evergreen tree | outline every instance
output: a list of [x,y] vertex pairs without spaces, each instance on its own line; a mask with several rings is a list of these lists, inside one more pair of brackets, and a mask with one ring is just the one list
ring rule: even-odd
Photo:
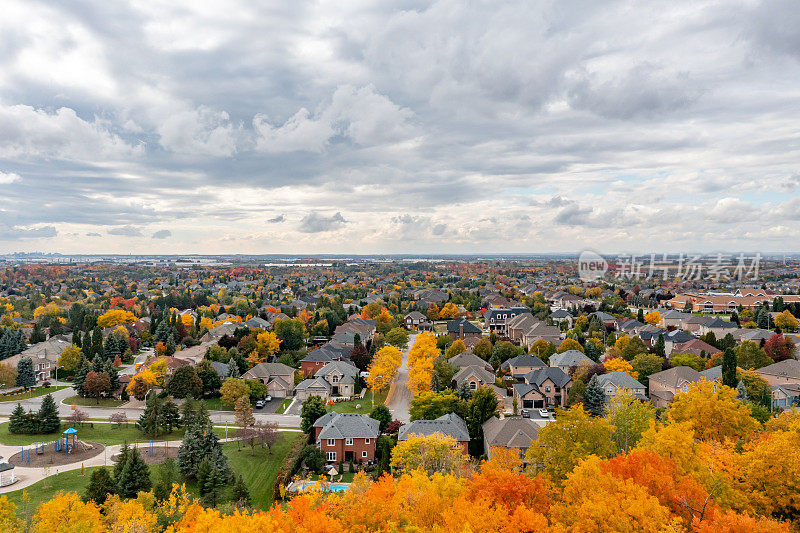
[[75,344],[80,349],[82,344],[81,340],[81,336],[80,331],[77,331],[73,332],[73,344]]
[[233,488],[233,500],[239,508],[250,507],[251,497],[248,488],[241,474],[240,473]]
[[180,421],[181,419],[179,410],[176,404],[172,400],[167,400],[162,404],[160,413],[159,414],[159,425],[165,433],[171,433],[174,428],[180,427]]
[[176,343],[173,336],[171,335],[170,335],[165,345],[165,355],[167,356],[171,356],[175,353],[176,349]]
[[665,342],[663,334],[659,333],[658,337],[654,345],[653,353],[661,357],[665,357]]
[[38,413],[39,429],[40,433],[53,433],[59,431],[60,427],[60,419],[58,413],[58,409],[54,400],[51,394],[47,394],[42,400]]
[[109,473],[105,467],[100,467],[92,472],[89,483],[82,499],[85,502],[93,501],[98,505],[103,505],[108,496],[116,492],[116,486]]
[[199,401],[188,399],[181,407],[181,425],[187,428],[194,426],[207,427],[210,423],[210,417],[204,403]]
[[172,491],[173,484],[179,481],[179,474],[174,460],[168,457],[158,468],[158,478],[153,487],[153,494],[158,501],[164,501],[169,497]]
[[168,339],[172,337],[172,329],[169,324],[167,320],[161,320],[158,324],[155,330],[154,337],[154,343],[162,342],[166,345]]
[[738,383],[738,380],[736,376],[737,358],[735,351],[731,348],[726,348],[723,354],[722,366],[721,370],[722,376],[722,384],[732,388],[736,387]]
[[103,366],[102,371],[109,375],[110,381],[110,391],[111,395],[116,395],[116,393],[120,387],[119,373],[114,365],[113,358],[106,361]]
[[91,352],[93,347],[92,343],[91,330],[86,330],[82,343],[82,351],[87,359],[91,357]]
[[23,407],[18,403],[12,412],[10,416],[8,428],[9,433],[18,434],[30,433],[29,420]]
[[32,329],[30,337],[30,344],[36,344],[42,342],[46,340],[46,336],[39,322],[37,322]]
[[91,353],[86,353],[87,359],[92,358],[103,355],[103,335],[102,330],[103,329],[96,325],[92,332],[91,347],[92,345]]
[[121,474],[124,467],[130,454],[131,449],[126,441],[124,441],[116,463],[113,470],[113,477],[115,485],[118,486],[121,478]]
[[28,357],[22,357],[17,364],[17,372],[16,385],[21,387],[30,388],[36,386],[36,377],[32,360]]
[[159,424],[162,410],[162,400],[155,396],[153,396],[147,401],[145,409],[138,419],[137,426],[142,433],[151,437],[156,437],[160,434],[159,430],[160,428]]
[[122,498],[131,498],[136,497],[137,493],[142,491],[146,492],[150,490],[152,485],[149,472],[149,468],[139,453],[138,449],[134,448],[129,451],[124,465],[121,470],[119,478],[116,482],[118,493]]
[[86,393],[83,387],[85,380],[86,376],[91,370],[91,365],[85,359],[78,371],[74,377],[73,382],[73,387],[78,395],[78,396],[82,397],[86,397]]
[[593,416],[599,417],[603,416],[605,409],[605,394],[597,379],[597,375],[593,375],[586,387],[584,394],[584,404],[587,411]]
[[645,322],[643,309],[640,308],[638,311],[637,315],[637,319],[640,323],[644,323]]

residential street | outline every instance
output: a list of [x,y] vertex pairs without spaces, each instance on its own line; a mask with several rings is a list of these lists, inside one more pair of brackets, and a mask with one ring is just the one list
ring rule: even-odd
[[409,411],[412,395],[406,384],[408,376],[408,352],[414,341],[416,335],[409,336],[408,347],[403,352],[403,359],[402,364],[392,384],[390,391],[390,395],[387,405],[392,413],[394,418],[404,423],[410,422],[410,416]]
[[[137,420],[144,409],[80,406],[80,409],[87,412],[90,418],[99,419],[107,419],[113,412],[125,412],[129,420]],[[277,423],[280,428],[298,428],[300,424],[300,417],[295,415],[264,413],[254,410],[254,416],[257,421]],[[52,394],[59,408],[59,414],[63,417],[69,416],[71,412],[71,406],[60,403],[64,399],[76,394],[73,388],[66,388]],[[210,416],[213,423],[218,424],[233,424],[235,420],[234,412],[224,411],[210,411]],[[27,410],[39,410],[42,397],[36,397],[29,400],[24,400],[19,402]],[[16,406],[17,402],[0,402],[0,417],[8,417]]]

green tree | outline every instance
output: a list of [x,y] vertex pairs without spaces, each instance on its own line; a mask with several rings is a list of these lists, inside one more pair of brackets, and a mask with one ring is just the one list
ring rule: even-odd
[[427,391],[417,395],[411,400],[410,409],[410,416],[412,421],[417,420],[433,420],[445,414],[454,412],[464,416],[465,405],[455,392],[451,390],[440,392]]
[[47,394],[42,400],[38,413],[38,423],[40,433],[53,433],[59,431],[60,427],[60,420],[57,406],[51,394]]
[[648,384],[649,376],[662,370],[664,361],[659,355],[643,353],[635,356],[631,363],[634,371],[637,372],[639,381],[644,384]]
[[165,433],[171,433],[174,428],[180,427],[181,422],[181,418],[179,410],[176,404],[172,400],[168,399],[162,403],[158,418],[158,423],[159,425]]
[[769,358],[764,350],[757,344],[751,341],[744,341],[734,349],[736,356],[738,366],[743,369],[757,369],[773,363],[772,359]]
[[167,383],[166,390],[173,397],[182,399],[191,396],[199,398],[203,392],[204,384],[196,369],[189,365],[178,367],[175,371]]
[[110,395],[115,395],[120,388],[119,374],[114,364],[113,359],[109,359],[103,364],[102,372],[109,376],[109,391],[108,391]]
[[107,468],[103,467],[99,467],[92,472],[86,490],[82,499],[85,502],[93,501],[98,505],[103,505],[108,496],[116,492],[116,485],[112,479]]
[[241,473],[237,479],[233,487],[232,495],[234,503],[240,508],[250,507],[251,499],[250,493]]
[[151,437],[157,437],[160,433],[160,425],[159,425],[163,401],[156,396],[153,396],[147,400],[145,408],[143,412],[140,416],[137,425],[138,429],[145,435]]
[[584,404],[589,413],[593,416],[598,417],[602,417],[605,411],[605,393],[600,385],[596,375],[594,375],[587,384],[583,395],[584,397]]
[[673,366],[687,366],[699,371],[703,370],[705,366],[705,362],[700,357],[693,353],[681,353],[672,355],[671,362]]
[[392,420],[392,415],[389,409],[384,405],[378,405],[377,404],[370,415],[371,418],[379,421],[380,423],[379,431],[383,433],[388,425]]
[[202,393],[205,395],[213,394],[218,392],[222,384],[221,380],[219,376],[209,360],[203,360],[196,366],[196,372],[202,383]]
[[497,397],[493,391],[488,387],[484,386],[475,391],[467,406],[467,415],[466,422],[470,436],[469,451],[472,456],[477,457],[483,455],[483,424],[492,417],[497,415],[499,411],[499,402]]
[[491,341],[486,337],[482,337],[473,347],[473,353],[482,359],[488,361],[492,357],[493,347]]
[[629,389],[619,388],[609,401],[608,420],[614,428],[612,438],[616,444],[618,452],[627,454],[635,446],[649,426],[650,421],[655,418],[655,409],[648,403],[639,401]]
[[735,388],[738,383],[736,375],[737,367],[737,359],[736,352],[731,348],[727,348],[724,350],[721,370],[722,380],[722,384],[731,388]]
[[274,332],[280,340],[282,350],[297,350],[303,347],[305,342],[305,325],[300,319],[284,319],[282,320],[277,320],[274,327]]
[[16,434],[23,434],[31,432],[29,422],[25,409],[18,402],[10,416],[8,429],[9,433]]
[[653,347],[653,353],[661,357],[665,357],[665,343],[663,334],[659,333],[658,337]]
[[321,417],[327,413],[324,402],[320,396],[312,395],[303,402],[301,412],[301,430],[305,433],[311,435],[313,432],[313,424]]
[[625,360],[630,361],[637,355],[641,353],[648,353],[649,351],[647,347],[642,340],[638,337],[634,336],[635,337],[631,337],[628,343],[622,351],[621,355]]
[[21,357],[17,365],[17,372],[16,385],[27,389],[36,386],[36,377],[32,359],[28,357]]
[[171,458],[167,458],[162,464],[157,467],[157,478],[153,488],[154,497],[159,501],[164,501],[169,497],[172,491],[173,484],[179,481],[179,473],[175,461]]
[[323,453],[320,449],[313,445],[309,444],[304,447],[301,453],[301,456],[307,468],[314,473],[321,474],[325,462],[325,458]]
[[408,332],[404,329],[400,327],[395,327],[390,330],[386,333],[384,337],[385,343],[402,349],[406,348],[408,344]]
[[131,498],[136,497],[137,493],[142,491],[146,492],[150,490],[152,485],[149,472],[149,467],[142,458],[137,448],[134,448],[129,450],[124,464],[120,472],[119,478],[116,480],[117,492],[122,498]]

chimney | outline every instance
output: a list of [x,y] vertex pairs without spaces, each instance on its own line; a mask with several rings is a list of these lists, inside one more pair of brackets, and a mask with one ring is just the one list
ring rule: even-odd
[[459,337],[462,338],[464,337],[464,329],[463,320],[459,322]]

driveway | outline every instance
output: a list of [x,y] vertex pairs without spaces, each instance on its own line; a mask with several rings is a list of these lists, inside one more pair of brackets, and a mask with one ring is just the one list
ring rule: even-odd
[[409,336],[408,347],[403,352],[403,358],[402,363],[392,384],[390,390],[390,396],[387,402],[387,405],[392,413],[394,418],[404,423],[410,422],[410,416],[409,411],[412,395],[406,384],[408,377],[408,352],[414,341],[415,335]]

